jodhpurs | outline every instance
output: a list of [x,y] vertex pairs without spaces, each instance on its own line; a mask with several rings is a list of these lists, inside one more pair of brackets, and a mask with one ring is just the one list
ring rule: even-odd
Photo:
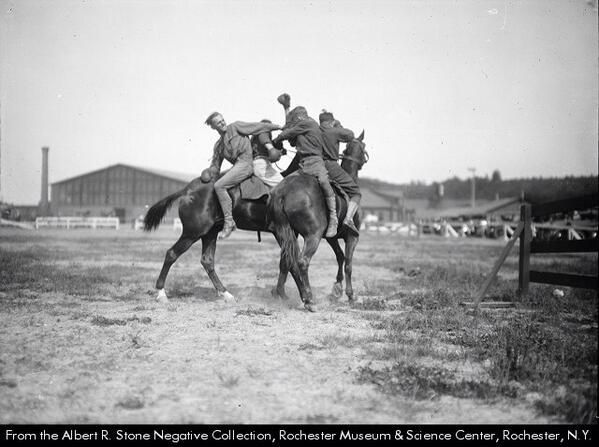
[[215,182],[214,187],[224,215],[225,221],[232,220],[232,201],[228,193],[227,189],[238,185],[244,180],[252,175],[253,171],[253,167],[251,162],[239,161],[234,164],[232,168],[225,173],[220,179]]
[[318,156],[309,156],[301,159],[299,164],[300,166],[299,171],[316,177],[320,186],[324,192],[325,198],[334,197],[334,192],[330,184],[328,174],[323,159]]
[[353,201],[359,204],[361,197],[361,193],[358,185],[346,171],[340,166],[338,162],[330,160],[325,161],[325,166],[328,172],[330,179],[334,181],[346,192],[352,202]]

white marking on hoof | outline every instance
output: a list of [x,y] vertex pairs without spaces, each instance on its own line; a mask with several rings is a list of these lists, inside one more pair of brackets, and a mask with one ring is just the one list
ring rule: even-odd
[[157,301],[163,303],[168,303],[168,298],[164,288],[163,289],[159,289],[158,294],[156,298]]
[[229,292],[227,291],[223,291],[225,292],[219,292],[218,295],[220,297],[226,302],[230,302],[235,301],[235,297]]

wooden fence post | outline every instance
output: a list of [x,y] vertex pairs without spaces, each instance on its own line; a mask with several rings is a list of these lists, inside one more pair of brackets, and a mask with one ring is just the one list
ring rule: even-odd
[[532,239],[532,233],[531,228],[532,224],[531,211],[531,204],[523,204],[521,207],[520,220],[524,225],[520,239],[519,264],[519,286],[518,293],[520,297],[526,296],[528,292],[530,279],[530,247]]
[[508,243],[502,252],[500,256],[496,262],[492,270],[481,287],[477,292],[474,298],[474,308],[475,312],[476,312],[481,301],[484,296],[490,287],[493,280],[496,276],[500,268],[505,261],[510,251],[515,244],[516,241],[523,231],[524,222],[520,222],[515,230],[512,235]]

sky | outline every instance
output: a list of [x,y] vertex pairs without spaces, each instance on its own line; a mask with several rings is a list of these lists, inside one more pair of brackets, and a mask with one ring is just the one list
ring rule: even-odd
[[[364,129],[370,159],[359,175],[397,183],[441,181],[453,177],[467,178],[472,167],[480,177],[499,169],[502,178],[598,175],[598,55],[597,0],[368,0],[276,0],[0,0],[0,200],[20,204],[38,204],[41,190],[41,146],[49,146],[50,183],[118,163],[197,174],[208,165],[217,133],[202,123],[211,112],[220,111],[228,122],[268,119],[283,125],[285,114],[275,98],[282,92],[290,93],[293,105],[304,105],[315,120],[322,108],[332,111],[342,124],[358,133]],[[283,169],[292,158],[288,155],[279,165]]]

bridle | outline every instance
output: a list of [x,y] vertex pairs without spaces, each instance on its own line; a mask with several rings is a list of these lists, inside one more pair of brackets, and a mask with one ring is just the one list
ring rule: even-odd
[[[364,149],[362,149],[363,153],[363,158],[359,159],[350,155],[347,154],[348,150],[348,148],[346,148],[341,157],[344,160],[346,160],[354,162],[358,165],[358,169],[361,169],[363,165],[367,163],[369,161],[369,157],[368,152]],[[354,139],[354,141],[358,141],[360,145],[364,145],[363,144],[360,140]]]

